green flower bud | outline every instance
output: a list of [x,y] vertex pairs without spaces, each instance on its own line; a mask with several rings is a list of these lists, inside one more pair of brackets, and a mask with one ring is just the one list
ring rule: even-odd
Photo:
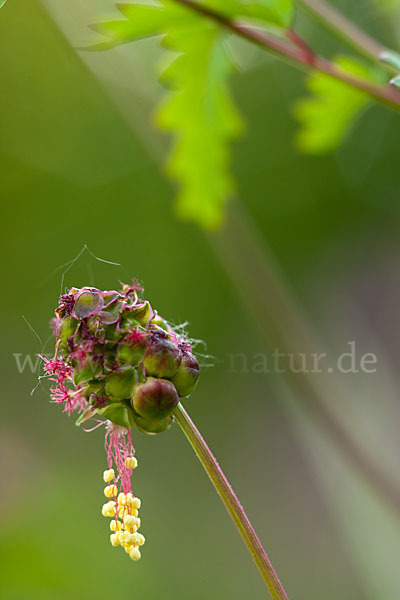
[[98,337],[104,337],[108,340],[120,339],[121,334],[117,327],[120,316],[121,302],[118,300],[112,303],[87,319],[87,325],[90,333]]
[[200,367],[197,358],[192,353],[185,351],[183,354],[181,362],[175,375],[171,379],[180,397],[186,397],[194,391],[198,381],[200,373]]
[[156,315],[151,321],[151,325],[156,325],[168,333],[169,333],[169,327],[167,322],[161,317],[157,314]]
[[89,332],[92,336],[97,337],[103,337],[104,335],[104,329],[96,315],[90,317],[86,320],[86,324]]
[[126,309],[122,312],[121,316],[120,329],[128,329],[140,327],[146,327],[153,315],[153,310],[149,302],[145,301],[129,309]]
[[120,320],[120,324],[119,327],[121,331],[135,329],[142,329],[141,323],[130,313],[132,312],[125,311],[122,315]]
[[132,393],[136,378],[134,369],[129,368],[121,371],[110,373],[105,380],[105,392],[112,402],[116,402],[130,398]]
[[122,365],[127,364],[135,366],[143,359],[146,348],[146,342],[138,340],[139,341],[131,343],[127,343],[121,342],[118,346],[116,356],[117,361]]
[[101,397],[105,395],[104,384],[102,380],[94,378],[86,382],[84,388],[84,394],[87,399],[92,394],[94,394]]
[[102,373],[102,365],[97,362],[88,361],[87,365],[77,366],[74,368],[73,377],[73,382],[75,386],[81,383],[87,382],[95,378]]
[[112,324],[108,325],[104,325],[104,329],[105,337],[106,340],[112,342],[117,341],[120,339],[121,335],[120,331],[118,329],[117,324]]
[[154,313],[152,308],[149,302],[145,301],[133,308],[132,315],[142,326],[146,326],[152,317]]
[[72,317],[66,317],[59,322],[57,326],[56,336],[62,342],[60,343],[66,344],[68,339],[73,336],[76,330],[79,323],[77,320]]
[[142,433],[151,434],[156,434],[164,431],[168,429],[171,425],[173,421],[173,416],[171,415],[165,419],[159,420],[153,420],[144,418],[139,415],[134,416],[135,423],[137,427]]
[[76,319],[80,320],[90,316],[94,315],[100,311],[103,307],[104,303],[104,299],[99,291],[93,289],[83,288],[76,296],[73,308],[72,314]]
[[121,298],[121,294],[119,292],[115,291],[100,291],[101,294],[104,300],[104,307],[106,307],[113,303],[116,300]]
[[178,369],[181,359],[181,352],[175,343],[166,336],[155,333],[149,341],[144,358],[143,362],[147,375],[149,375],[161,378],[170,378],[174,376]]
[[107,325],[115,323],[119,320],[122,303],[120,300],[116,300],[111,303],[106,307],[101,310],[97,315],[99,319],[103,324]]
[[132,407],[137,414],[147,420],[162,420],[169,416],[179,402],[179,397],[173,384],[166,380],[149,377],[144,383],[137,384],[134,389],[131,401]]
[[110,421],[118,425],[128,428],[128,429],[132,427],[134,423],[134,416],[131,409],[125,405],[120,403],[114,403],[103,408],[98,408],[96,412],[101,416]]

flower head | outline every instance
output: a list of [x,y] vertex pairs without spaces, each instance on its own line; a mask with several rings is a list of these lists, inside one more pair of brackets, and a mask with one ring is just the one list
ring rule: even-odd
[[141,523],[138,514],[141,502],[133,493],[131,485],[132,472],[137,465],[131,432],[133,425],[146,434],[154,434],[168,429],[174,420],[173,412],[181,397],[189,396],[198,382],[199,364],[185,335],[172,328],[152,307],[149,302],[139,298],[142,287],[134,280],[130,285],[122,284],[121,291],[102,291],[92,287],[72,288],[61,297],[52,324],[56,340],[54,357],[50,360],[43,357],[45,373],[53,383],[50,392],[53,402],[63,405],[66,413],[77,412],[80,425],[94,418],[98,424],[86,432],[104,424],[107,468],[102,476],[106,484],[104,491],[107,500],[102,509],[102,515],[110,517],[111,541],[112,546],[122,546],[134,561],[140,558],[140,547],[144,542],[144,536],[138,532]]

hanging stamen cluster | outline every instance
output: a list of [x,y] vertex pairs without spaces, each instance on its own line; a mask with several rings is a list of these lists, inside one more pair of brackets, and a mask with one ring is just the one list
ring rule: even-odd
[[106,446],[108,465],[108,469],[104,471],[103,478],[107,485],[104,490],[104,495],[110,500],[102,506],[102,515],[111,518],[110,527],[111,531],[110,540],[112,546],[122,546],[133,561],[139,560],[141,556],[139,546],[144,545],[145,537],[137,531],[140,527],[140,520],[138,513],[142,501],[133,495],[131,487],[131,476],[138,463],[135,455],[130,430],[107,421]]

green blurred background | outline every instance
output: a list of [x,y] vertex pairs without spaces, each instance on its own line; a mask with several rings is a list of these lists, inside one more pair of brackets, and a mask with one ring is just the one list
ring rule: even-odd
[[[144,283],[147,298],[172,322],[190,321],[190,335],[205,340],[214,368],[205,368],[199,387],[186,406],[227,473],[293,600],[399,600],[400,521],[355,473],[302,409],[302,401],[275,374],[230,372],[229,353],[243,353],[248,357],[269,350],[261,341],[217,254],[212,236],[174,217],[174,190],[159,165],[169,141],[151,128],[151,118],[160,90],[152,69],[161,56],[156,43],[148,41],[94,55],[73,49],[91,39],[86,24],[115,13],[111,1],[9,0],[0,13],[0,127],[3,281],[2,309],[3,345],[2,408],[0,444],[0,597],[9,600],[140,598],[144,599],[263,598],[267,596],[256,570],[222,506],[177,426],[155,438],[133,433],[140,467],[135,473],[134,490],[142,499],[142,529],[147,541],[138,565],[109,545],[107,524],[101,514],[105,460],[102,432],[83,433],[49,401],[46,382],[35,389],[38,374],[27,367],[20,374],[15,357],[51,350],[48,322],[57,303],[63,268],[86,244],[96,256],[122,264],[118,267],[97,261],[86,251],[65,275],[65,286],[93,285],[110,290],[134,276]],[[302,74],[240,43],[234,44],[239,69],[233,81],[236,100],[248,122],[246,136],[235,144],[233,169],[238,182],[238,196],[266,240],[302,305],[333,352],[345,352],[348,340],[356,340],[359,351],[377,353],[377,373],[345,376],[352,400],[337,398],[332,410],[375,459],[398,483],[399,429],[399,210],[399,151],[400,121],[395,113],[376,106],[357,124],[347,145],[329,157],[304,157],[293,148],[294,122],[289,113],[294,100],[304,93]],[[377,3],[359,2],[343,8],[368,30],[395,45],[396,13],[381,12]],[[315,36],[306,19],[299,23],[308,37],[327,53],[334,47],[325,35]]]

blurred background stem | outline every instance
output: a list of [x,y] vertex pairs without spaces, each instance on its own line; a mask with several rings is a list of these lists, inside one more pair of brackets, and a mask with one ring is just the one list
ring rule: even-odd
[[[323,0],[298,0],[298,2],[319,24],[370,60],[378,62],[383,67],[380,57],[388,49],[383,45],[378,42],[349,19],[334,7]],[[392,67],[385,65],[388,70],[395,71]]]
[[[248,312],[262,341],[270,347],[275,344],[281,354],[281,371],[288,380],[298,398],[301,398],[310,415],[321,429],[325,432],[351,465],[386,502],[396,513],[400,515],[400,489],[373,459],[355,442],[351,433],[339,420],[330,406],[334,406],[335,398],[347,398],[349,394],[332,373],[314,372],[303,369],[301,362],[301,355],[311,356],[320,353],[322,345],[307,318],[299,308],[283,278],[277,265],[258,229],[242,206],[237,202],[229,209],[226,224],[220,232],[209,236],[209,240],[218,256]],[[292,356],[292,361],[288,363],[288,356]]]
[[288,600],[288,597],[258,537],[237,497],[211,451],[197,428],[180,402],[175,410],[175,417],[220,497],[237,528],[253,559],[256,564],[273,600]]

